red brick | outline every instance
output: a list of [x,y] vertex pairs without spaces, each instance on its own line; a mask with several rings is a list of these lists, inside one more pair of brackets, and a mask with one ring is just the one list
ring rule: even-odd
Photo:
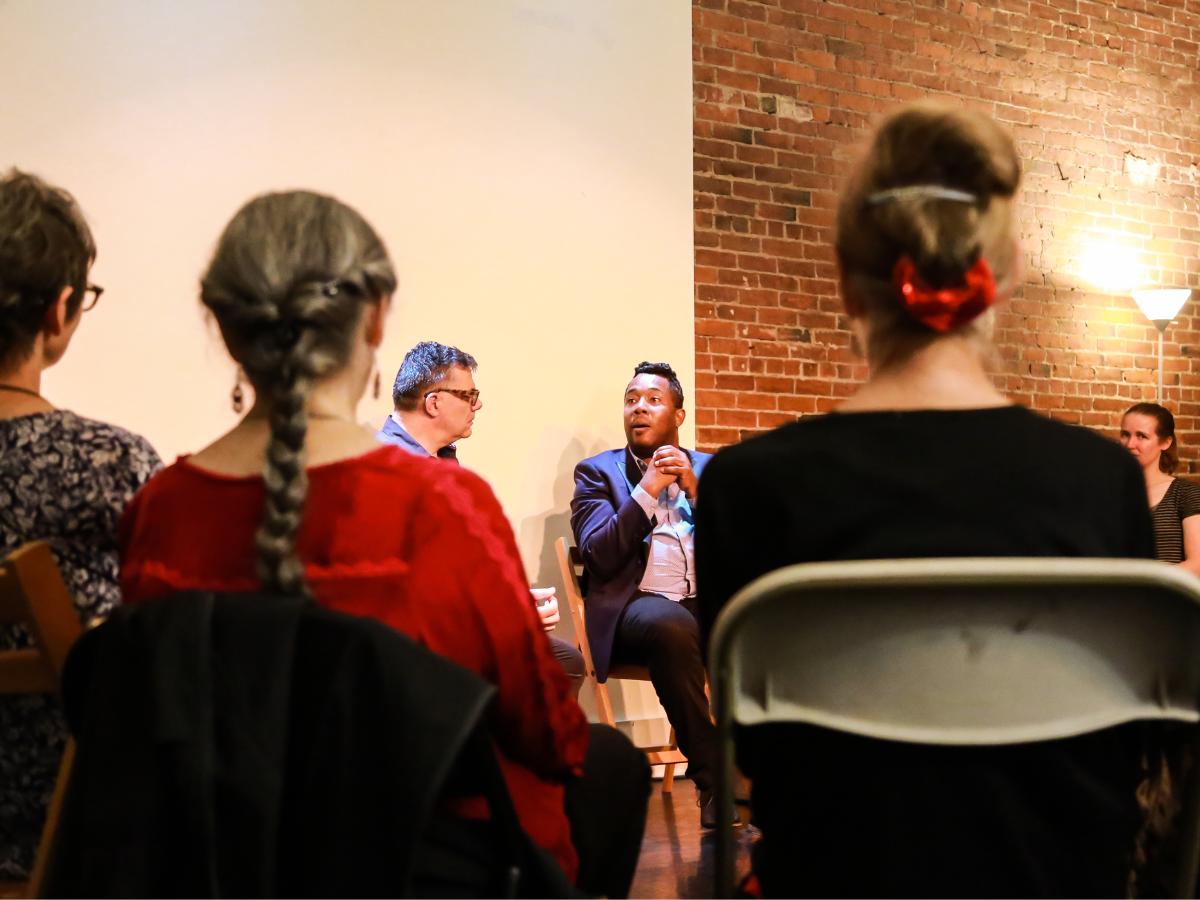
[[[1116,417],[1133,402],[1154,397],[1157,372],[1155,334],[1126,294],[1106,294],[1079,280],[1079,248],[1106,235],[1141,257],[1152,281],[1200,286],[1200,176],[1192,166],[1200,156],[1200,75],[1195,64],[1200,38],[1200,10],[1193,0],[1074,0],[974,2],[863,0],[693,0],[697,428],[699,446],[710,449],[837,405],[865,376],[865,367],[852,354],[832,250],[838,189],[876,118],[899,104],[932,95],[992,114],[1015,131],[1026,171],[1018,206],[1028,283],[1017,298],[996,313],[996,385],[1020,403],[1113,437]],[[1176,409],[1181,453],[1190,472],[1200,467],[1200,302],[1196,298],[1167,335],[1166,402]],[[1126,150],[1160,165],[1152,184],[1135,185],[1125,173]],[[786,117],[789,99],[809,121]]]

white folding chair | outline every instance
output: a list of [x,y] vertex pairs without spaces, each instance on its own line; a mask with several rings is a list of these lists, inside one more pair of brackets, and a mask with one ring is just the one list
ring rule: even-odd
[[[980,558],[815,563],[790,566],[761,577],[740,591],[720,613],[711,636],[709,661],[719,740],[717,779],[718,821],[733,819],[733,726],[777,722],[809,723],[868,737],[938,745],[1003,745],[1071,737],[1136,720],[1200,721],[1200,579],[1178,568],[1147,561],[1099,559]],[[1179,897],[1192,897],[1200,854],[1200,778],[1193,774],[1186,788]],[[734,831],[721,828],[718,839],[716,897],[732,897]]]

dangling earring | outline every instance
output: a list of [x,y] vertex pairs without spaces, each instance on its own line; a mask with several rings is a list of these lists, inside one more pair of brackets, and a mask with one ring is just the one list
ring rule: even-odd
[[377,369],[374,376],[373,385],[373,399],[377,400],[380,398],[381,388],[381,375],[378,369]]
[[231,394],[233,412],[240,415],[244,409],[244,394],[242,385],[243,379],[242,367],[238,367],[235,384]]

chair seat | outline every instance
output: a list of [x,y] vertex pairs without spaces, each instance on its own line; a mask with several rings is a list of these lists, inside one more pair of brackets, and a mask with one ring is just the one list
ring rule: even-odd
[[646,681],[651,681],[648,667],[636,665],[616,665],[611,667],[608,676],[609,679],[616,679]]
[[[576,571],[583,568],[577,548],[569,547],[564,537],[554,542],[574,627],[576,644],[585,662],[585,679],[593,692],[597,714],[602,723],[611,727],[617,727],[606,684],[598,682],[587,637],[584,602]],[[667,745],[642,748],[652,766],[664,765],[662,789],[664,794],[672,792],[675,765],[688,763],[678,747],[673,726]],[[608,679],[640,681],[651,681],[647,666],[631,665],[618,665],[610,668]]]

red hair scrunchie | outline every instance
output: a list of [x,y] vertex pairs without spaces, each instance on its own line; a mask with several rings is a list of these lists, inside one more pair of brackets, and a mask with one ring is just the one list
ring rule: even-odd
[[931,287],[920,276],[911,257],[905,254],[895,264],[892,275],[894,286],[906,310],[915,318],[930,328],[943,333],[958,329],[985,312],[996,300],[996,284],[991,268],[981,255],[972,267],[965,273],[963,283],[957,286],[940,288]]

